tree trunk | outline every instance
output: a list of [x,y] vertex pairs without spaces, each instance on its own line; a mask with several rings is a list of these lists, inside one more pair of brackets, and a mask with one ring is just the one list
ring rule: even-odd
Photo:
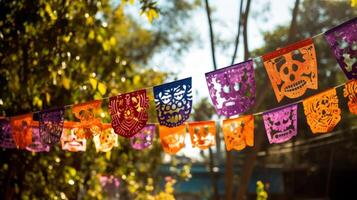
[[239,9],[239,13],[238,18],[239,18],[238,23],[238,29],[236,38],[235,43],[234,52],[232,58],[231,65],[233,65],[235,61],[236,56],[238,48],[240,35],[241,31],[241,27],[242,19],[241,21],[242,16],[243,0],[241,0]]
[[251,0],[247,0],[246,7],[244,12],[243,25],[243,33],[244,49],[244,60],[247,60],[249,57],[250,56],[248,44],[248,26],[248,19],[250,7]]
[[[245,197],[248,187],[249,181],[253,171],[257,157],[258,152],[260,151],[263,140],[264,139],[263,134],[255,134],[256,139],[255,140],[255,144],[253,149],[247,154],[241,174],[241,178],[238,187],[238,192],[236,198],[237,200],[241,200],[245,199]],[[247,5],[248,10],[245,11],[244,20],[244,24],[243,22],[244,27],[243,32],[244,41],[244,45],[245,59],[249,59],[249,53],[247,33],[247,23],[249,7],[250,0],[248,0]],[[295,34],[297,14],[298,14],[299,0],[296,0],[295,5],[293,10],[293,14],[290,29],[288,38],[288,42],[293,39]],[[256,109],[259,108],[268,92],[268,90],[264,90],[263,94],[261,94],[256,104]]]
[[211,182],[213,189],[213,199],[215,200],[219,200],[218,186],[217,175],[215,171],[214,170],[214,165],[215,167],[214,160],[214,155],[212,151],[211,147],[209,147],[209,166],[211,178]]
[[[205,8],[207,16],[209,26],[210,40],[211,48],[212,60],[214,68],[215,71],[217,68],[217,66],[215,54],[215,50],[214,35],[213,30],[211,17],[210,8],[208,0],[205,0]],[[216,173],[214,171],[214,155],[211,148],[209,148],[209,166],[211,179],[211,183],[213,188],[213,197],[215,200],[219,200],[218,185]]]
[[210,8],[208,0],[205,0],[205,4],[206,12],[208,20],[209,26],[210,38],[211,50],[212,58],[214,69],[215,71],[217,68],[216,58],[215,55],[215,50],[214,35],[213,30],[211,17]]
[[232,200],[233,195],[233,175],[234,177],[233,168],[233,159],[232,152],[226,150],[226,155],[225,172],[225,200]]

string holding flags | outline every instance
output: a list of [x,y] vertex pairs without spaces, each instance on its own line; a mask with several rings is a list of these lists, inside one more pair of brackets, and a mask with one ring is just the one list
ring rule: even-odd
[[[145,88],[131,92],[88,102],[37,112],[39,117],[38,122],[33,120],[33,113],[14,117],[8,119],[0,118],[0,147],[11,148],[15,147],[37,152],[46,151],[60,140],[63,150],[75,152],[80,151],[85,151],[87,139],[93,139],[97,151],[107,152],[118,145],[118,135],[129,138],[132,148],[139,150],[145,149],[152,145],[156,128],[155,124],[147,124],[149,101]],[[302,102],[307,121],[313,133],[323,133],[333,130],[341,119],[341,111],[338,105],[337,88],[345,85],[343,92],[344,97],[348,98],[348,106],[351,113],[357,114],[357,80],[353,80],[306,99],[300,100],[294,103],[267,111],[241,116],[237,118],[223,120],[223,132],[227,150],[241,150],[248,146],[254,146],[254,116],[263,115],[264,124],[269,143],[280,143],[285,142],[297,135],[297,104]],[[310,89],[314,90],[318,89],[317,60],[312,37],[282,48],[264,55],[263,59],[264,65],[276,97],[279,103],[285,97],[292,99],[301,97]],[[160,124],[159,135],[164,151],[171,154],[175,154],[185,147],[185,137],[187,133],[185,121],[190,117],[192,106],[192,77],[153,87],[155,104],[158,120]],[[256,89],[254,76],[253,59],[204,74],[212,102],[218,114],[223,116],[230,117],[247,112],[255,103]],[[357,17],[326,32],[325,37],[334,53],[339,64],[350,80],[356,78],[357,24]],[[216,144],[216,130],[215,121],[187,122],[192,146],[205,150]],[[111,124],[103,124],[100,117],[96,116],[101,109],[102,99],[109,99],[109,108],[111,119]],[[71,107],[77,122],[64,122],[64,113],[66,107]]]
[[340,25],[329,30],[325,33],[325,37],[338,63],[348,79],[357,79],[357,17],[350,20]]
[[264,55],[263,57],[264,65],[270,80],[278,102],[280,102],[283,98],[285,96],[289,98],[297,98],[301,96],[305,93],[307,89],[318,89],[317,72],[317,63],[314,45],[312,39],[310,38],[305,40],[298,42]]
[[165,126],[170,127],[178,126],[182,124],[188,119],[191,112],[192,106],[192,79],[191,77],[183,79],[169,83],[153,87],[154,92],[156,108],[158,120],[160,124]]
[[205,74],[210,96],[213,104],[218,114],[228,117],[239,114],[246,111],[255,104],[255,84],[254,75],[253,60],[249,60],[244,62],[214,71]]

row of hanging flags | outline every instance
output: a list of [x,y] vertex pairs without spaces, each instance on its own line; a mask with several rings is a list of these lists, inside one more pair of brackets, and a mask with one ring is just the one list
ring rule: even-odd
[[[351,113],[357,114],[357,17],[324,33],[327,40],[339,65],[350,81],[346,83],[305,99],[301,101],[265,112],[241,116],[237,118],[228,118],[248,111],[255,103],[255,87],[253,59],[210,72],[205,74],[209,92],[212,102],[218,114],[227,117],[223,122],[222,130],[227,150],[241,150],[247,146],[254,146],[254,115],[262,114],[267,136],[270,143],[280,143],[285,142],[297,135],[297,123],[298,103],[302,102],[308,125],[313,133],[323,133],[331,131],[339,122],[341,118],[338,98],[336,92],[337,87],[344,86],[344,97],[348,98],[348,106]],[[64,121],[65,107],[39,111],[35,121],[33,113],[7,118],[0,119],[1,132],[0,137],[0,146],[4,148],[18,148],[36,152],[49,151],[50,147],[60,142],[62,149],[73,152],[86,150],[86,143],[87,139],[93,139],[97,151],[107,152],[118,145],[118,135],[129,138],[132,148],[139,150],[147,148],[152,144],[157,124],[148,124],[148,114],[149,100],[145,89],[118,95],[109,98],[109,108],[111,119],[111,124],[102,123],[95,111],[101,107],[102,100],[96,100],[84,103],[73,105],[71,110],[78,121]],[[216,132],[216,121],[185,122],[189,117],[192,107],[192,78],[187,78],[153,87],[153,91],[159,125],[159,134],[163,150],[168,153],[175,154],[185,146],[185,135],[189,130],[192,146],[202,149],[206,149],[215,144]],[[310,38],[266,54],[262,57],[265,68],[271,82],[278,103],[284,98],[294,99],[303,96],[307,90],[317,90],[318,86],[317,60],[313,40]]]

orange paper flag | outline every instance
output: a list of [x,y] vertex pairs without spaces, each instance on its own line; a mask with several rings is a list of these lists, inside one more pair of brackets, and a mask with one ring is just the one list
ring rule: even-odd
[[254,119],[253,115],[246,115],[248,116],[243,116],[238,118],[228,119],[223,121],[223,133],[227,151],[230,151],[231,149],[240,150],[244,149],[247,146],[253,146],[254,144]]
[[307,123],[308,123],[313,133],[325,133],[331,131],[337,125],[341,118],[340,113],[341,113],[340,109],[338,105],[338,100],[335,88],[326,91],[311,97],[303,101],[304,111],[307,119]]
[[216,135],[216,131],[215,122],[213,121],[202,121],[200,122],[190,122],[189,125],[189,130],[192,146],[193,147],[197,147],[203,150],[208,148],[211,146],[215,145],[216,140],[215,139]]
[[10,123],[11,125],[13,138],[16,144],[17,148],[24,149],[29,145],[32,143],[32,113],[30,114],[22,115],[20,116],[12,117]]
[[171,154],[175,154],[185,146],[186,126],[187,125],[183,124],[176,127],[169,128],[169,127],[164,126],[160,126],[159,129],[159,133],[164,152]]
[[111,124],[103,124],[103,127],[101,132],[100,133],[100,134],[94,136],[93,139],[95,146],[97,152],[106,152],[110,151],[113,147],[117,147],[118,145],[118,135],[116,134],[111,126]]
[[80,124],[76,127],[83,130],[79,132],[81,133],[85,133],[83,135],[79,134],[78,137],[85,137],[86,139],[90,138],[95,134],[99,133],[101,130],[101,123],[100,118],[96,118],[95,114],[100,107],[102,101],[100,100],[96,100],[88,102],[74,105],[73,104],[72,111],[76,118],[80,120]]
[[308,88],[313,89],[318,89],[317,74],[317,64],[315,50],[312,39],[306,39],[283,48],[267,54],[263,56],[264,65],[270,80],[278,102],[280,102],[283,98],[285,96],[289,98],[297,98],[303,95]]
[[61,145],[63,150],[71,151],[72,152],[85,151],[86,149],[86,140],[84,137],[80,137],[78,136],[84,133],[79,133],[84,130],[82,129],[77,128],[79,125],[79,123],[75,122],[64,122],[63,133],[62,131],[61,140]]
[[348,100],[348,105],[350,112],[357,115],[357,80],[353,80],[347,83],[346,83],[345,87],[343,91],[344,93],[344,97],[347,97],[349,101]]

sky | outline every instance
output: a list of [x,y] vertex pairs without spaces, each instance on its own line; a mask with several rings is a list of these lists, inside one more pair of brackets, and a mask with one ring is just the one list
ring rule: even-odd
[[[176,74],[178,79],[186,78],[191,76],[193,83],[193,102],[198,102],[200,98],[209,96],[204,74],[213,70],[210,45],[209,30],[206,13],[203,7],[194,12],[192,20],[188,20],[187,28],[195,29],[200,39],[190,47],[188,51],[181,56],[178,61],[168,56],[164,53],[156,55],[150,64],[151,66],[161,70],[173,72]],[[291,19],[291,11],[294,5],[295,0],[252,0],[248,22],[248,45],[251,51],[264,45],[262,32],[272,30],[279,25],[289,24]],[[237,26],[239,7],[240,1],[234,0],[221,0],[217,1],[210,0],[210,7],[214,10],[212,14],[214,34],[233,42],[228,48],[222,49],[216,49],[217,64],[218,68],[222,68],[230,64],[234,46],[234,42],[237,32]],[[178,155],[184,155],[194,159],[200,159],[199,150],[191,148],[190,138],[186,136],[186,146],[183,151],[179,152]],[[243,45],[238,46],[238,59],[236,59],[236,63],[243,61]],[[271,8],[266,12],[262,12],[267,5]],[[170,159],[168,155],[166,159]]]
[[[196,30],[199,40],[192,45],[187,52],[184,53],[178,61],[168,56],[164,53],[156,55],[150,64],[151,66],[161,70],[173,72],[177,74],[177,78],[180,79],[192,76],[194,97],[194,102],[203,97],[208,97],[208,91],[204,75],[205,73],[213,70],[209,33],[209,29],[205,10],[202,4],[202,8],[198,9],[193,15],[192,20],[188,20],[187,28]],[[288,24],[291,19],[291,12],[295,1],[291,0],[252,0],[248,22],[248,45],[251,50],[260,47],[264,45],[263,41],[262,32],[271,30],[278,25]],[[223,0],[215,1],[211,0],[210,5],[213,10],[212,16],[213,22],[213,28],[215,35],[232,42],[229,47],[224,49],[220,48],[216,48],[216,55],[218,68],[222,68],[230,64],[234,48],[234,42],[237,32],[237,24],[240,0]],[[238,56],[236,63],[244,61],[242,58],[243,54],[242,37],[238,50]],[[270,6],[270,10],[262,14],[266,6]],[[269,19],[267,22],[263,19]]]

